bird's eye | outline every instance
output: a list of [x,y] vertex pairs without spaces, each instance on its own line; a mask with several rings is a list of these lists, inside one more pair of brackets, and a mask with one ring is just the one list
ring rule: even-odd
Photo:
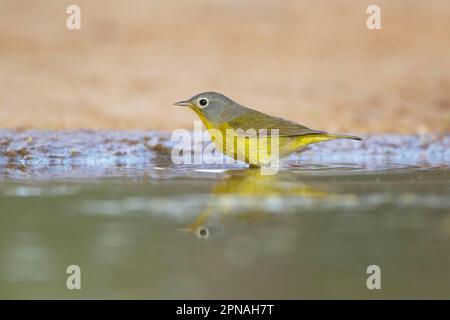
[[201,107],[206,107],[209,103],[209,101],[205,98],[200,98],[198,102]]

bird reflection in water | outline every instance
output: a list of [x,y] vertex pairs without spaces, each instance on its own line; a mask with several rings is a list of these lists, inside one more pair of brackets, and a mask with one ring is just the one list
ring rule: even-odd
[[276,175],[261,175],[260,169],[249,169],[247,170],[234,170],[228,171],[229,176],[224,180],[219,182],[213,187],[212,194],[212,199],[207,206],[196,218],[193,222],[183,229],[188,231],[199,238],[207,238],[211,235],[211,230],[219,226],[224,226],[229,222],[227,218],[231,218],[242,223],[250,223],[273,218],[275,215],[270,213],[279,213],[282,209],[283,201],[289,198],[297,197],[306,198],[319,198],[326,197],[328,193],[289,176],[287,172],[281,172]]

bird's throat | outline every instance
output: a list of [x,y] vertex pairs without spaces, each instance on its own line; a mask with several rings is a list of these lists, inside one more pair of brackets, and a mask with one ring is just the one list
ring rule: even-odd
[[196,108],[193,108],[193,110],[198,116],[206,128],[206,129],[211,130],[209,129],[214,129],[216,128],[214,124],[205,117],[201,112],[201,111]]

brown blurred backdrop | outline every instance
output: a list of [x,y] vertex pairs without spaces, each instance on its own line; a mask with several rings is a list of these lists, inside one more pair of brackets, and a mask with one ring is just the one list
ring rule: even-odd
[[[192,128],[192,121],[197,118],[190,110],[172,106],[173,102],[207,90],[220,91],[241,103],[269,113],[292,119],[313,128],[333,131],[421,133],[450,130],[450,0],[407,0],[369,1],[363,0],[253,1],[223,0],[156,1],[50,0],[39,1],[21,0],[0,0],[0,127],[30,127],[50,129],[71,128],[150,129],[168,130],[180,127]],[[382,30],[369,31],[366,27],[366,7],[377,3],[382,9]],[[81,8],[82,29],[77,31],[66,30],[66,7],[77,3]]]

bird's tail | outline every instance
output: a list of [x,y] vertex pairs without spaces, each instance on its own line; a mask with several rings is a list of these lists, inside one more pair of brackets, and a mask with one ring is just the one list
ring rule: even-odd
[[323,132],[317,132],[319,133],[315,133],[298,136],[297,141],[292,150],[293,151],[299,150],[307,145],[321,142],[333,140],[338,139],[345,139],[362,140],[362,138],[356,136],[348,135],[334,134]]
[[362,140],[362,138],[357,136],[350,135],[332,134],[325,134],[328,138],[333,139],[347,139],[358,140]]

